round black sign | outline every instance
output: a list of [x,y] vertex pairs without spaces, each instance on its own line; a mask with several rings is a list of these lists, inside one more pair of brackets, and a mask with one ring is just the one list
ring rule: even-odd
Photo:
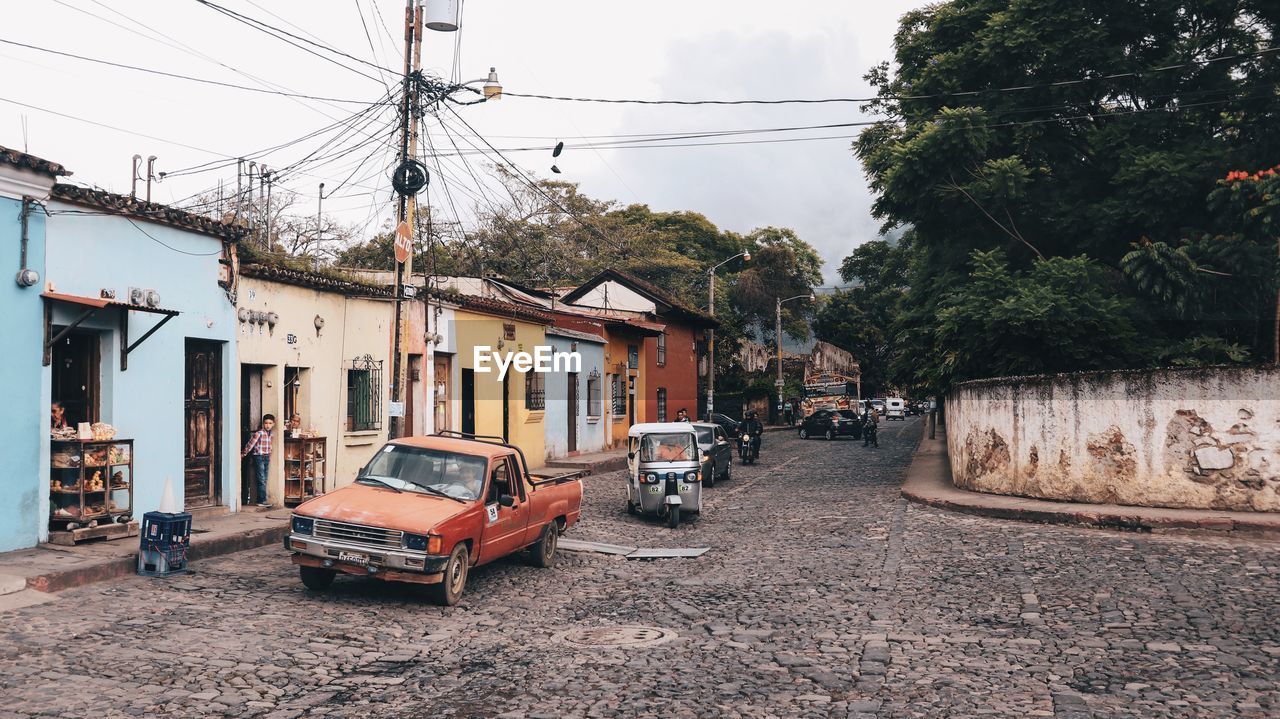
[[403,196],[412,196],[418,194],[429,182],[429,171],[422,163],[416,160],[407,160],[399,165],[393,172],[391,177],[393,187],[397,193]]

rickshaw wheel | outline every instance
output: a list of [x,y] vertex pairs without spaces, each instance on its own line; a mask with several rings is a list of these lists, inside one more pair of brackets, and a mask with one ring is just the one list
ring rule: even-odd
[[680,521],[680,505],[670,505],[667,518],[667,528],[674,529],[678,528]]
[[626,506],[626,510],[628,514],[633,516],[637,514],[637,509],[635,503],[627,499]]

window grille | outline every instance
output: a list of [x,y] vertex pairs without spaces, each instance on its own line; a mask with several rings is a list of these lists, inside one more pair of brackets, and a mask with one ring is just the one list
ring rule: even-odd
[[601,380],[599,372],[594,369],[589,376],[587,383],[587,413],[588,417],[600,417],[603,413],[603,406]]
[[667,422],[667,390],[664,388],[657,388],[657,413],[659,422]]
[[545,377],[543,373],[530,370],[531,371],[525,373],[526,405],[526,409],[530,411],[540,411],[545,410]]
[[665,366],[666,362],[666,335],[665,332],[657,336],[656,361],[657,366]]
[[626,415],[627,396],[625,380],[618,376],[612,377],[612,414],[616,417],[620,418]]
[[347,371],[347,431],[381,430],[382,380],[382,361],[375,361],[369,354],[363,357],[352,360],[352,366]]

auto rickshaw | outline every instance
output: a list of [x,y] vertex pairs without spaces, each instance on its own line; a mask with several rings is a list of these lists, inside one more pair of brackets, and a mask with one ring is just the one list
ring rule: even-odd
[[682,512],[700,513],[701,483],[701,465],[696,429],[687,422],[645,423],[633,425],[628,434],[628,454],[627,510],[630,515],[642,512],[656,515],[666,520],[668,528],[678,528]]

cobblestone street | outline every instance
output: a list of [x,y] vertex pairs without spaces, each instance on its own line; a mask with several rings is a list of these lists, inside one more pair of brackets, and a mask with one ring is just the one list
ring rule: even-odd
[[[0,615],[0,716],[266,716],[404,717],[717,716],[787,717],[906,716],[1280,716],[1280,563],[1274,542],[1109,532],[979,519],[907,504],[897,492],[922,428],[915,419],[882,425],[879,450],[854,441],[801,441],[791,433],[767,435],[760,465],[733,467],[734,477],[705,491],[705,511],[676,530],[624,513],[621,472],[588,478],[583,521],[565,537],[651,547],[710,547],[702,558],[640,561],[599,554],[562,552],[553,570],[536,569],[514,557],[473,572],[462,604],[449,610],[429,605],[408,589],[342,576],[327,593],[306,591],[282,548],[271,547],[198,563],[191,575],[169,580],[131,578],[65,592],[52,602]],[[664,643],[630,648],[580,646],[557,636],[564,631],[615,626],[653,627],[673,633]]]

